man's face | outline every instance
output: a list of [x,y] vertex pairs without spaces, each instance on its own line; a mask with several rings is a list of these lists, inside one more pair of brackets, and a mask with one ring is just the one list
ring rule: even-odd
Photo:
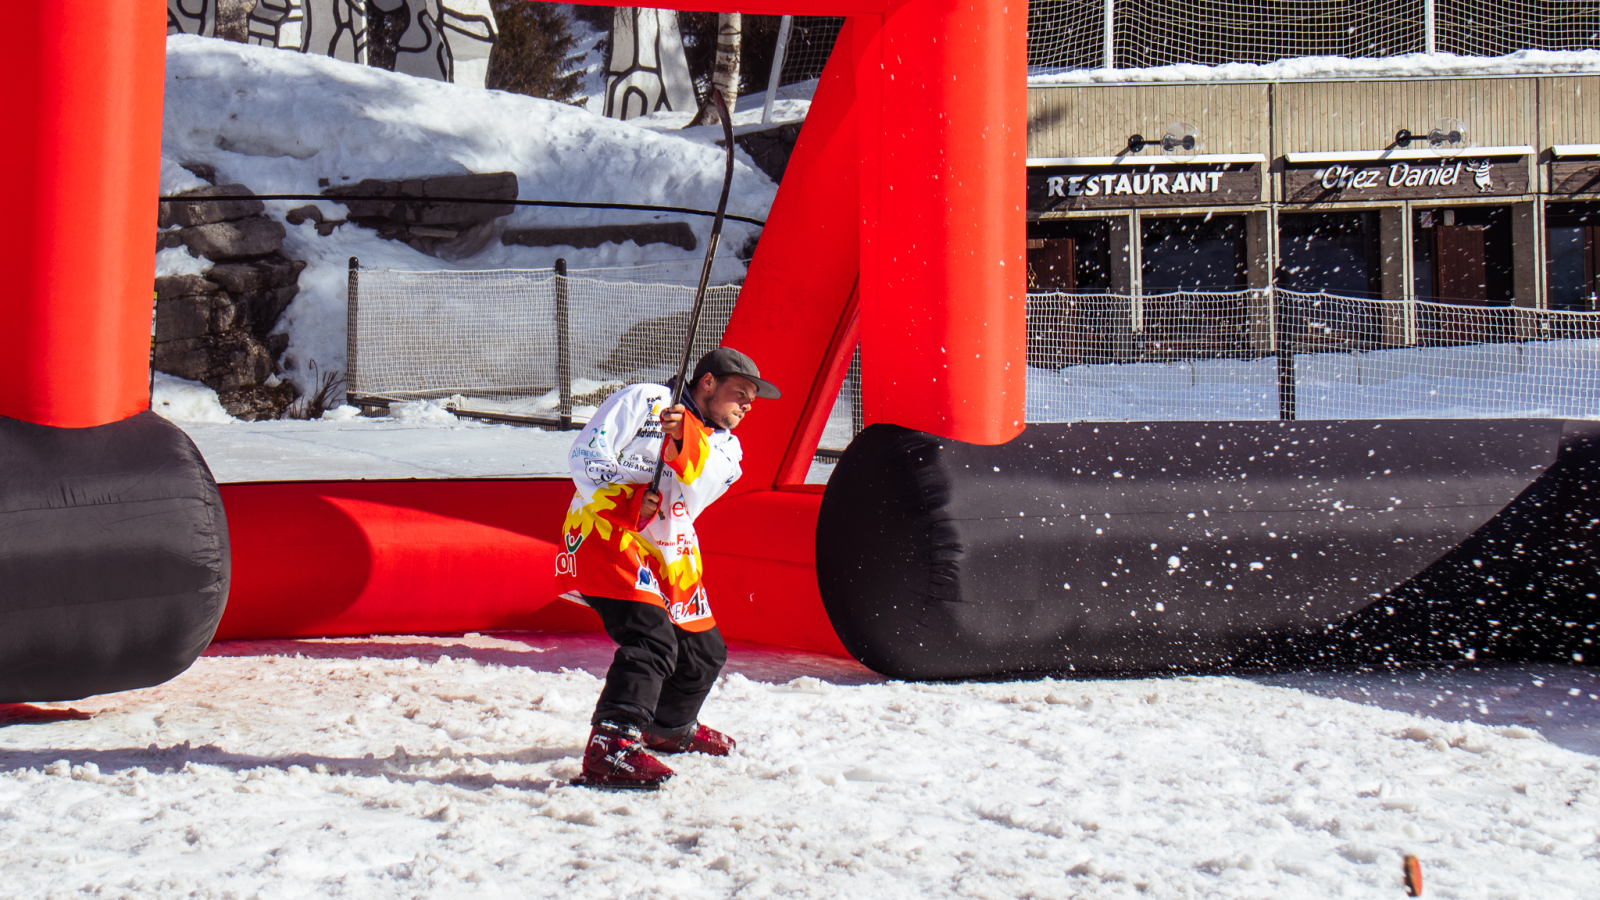
[[719,383],[714,376],[708,373],[697,383],[696,400],[698,406],[706,415],[712,425],[729,430],[735,429],[749,411],[756,397],[757,385],[743,376],[729,375]]

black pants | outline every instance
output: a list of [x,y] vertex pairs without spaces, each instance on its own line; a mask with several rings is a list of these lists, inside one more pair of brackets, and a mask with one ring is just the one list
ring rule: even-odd
[[672,624],[665,609],[641,602],[585,596],[587,603],[598,613],[607,633],[618,645],[591,723],[613,721],[631,724],[660,733],[681,732],[695,724],[700,709],[727,657],[726,647],[716,627],[703,632],[689,632]]

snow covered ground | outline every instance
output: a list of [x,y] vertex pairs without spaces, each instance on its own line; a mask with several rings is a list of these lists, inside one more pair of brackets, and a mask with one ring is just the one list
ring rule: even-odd
[[574,433],[458,420],[448,425],[381,418],[356,418],[335,422],[289,420],[230,424],[183,423],[184,431],[194,440],[219,483],[330,480],[568,477],[567,454]]
[[[1430,898],[1592,898],[1600,869],[1600,680],[1593,669],[1551,667],[1365,675],[936,684],[888,683],[848,661],[738,645],[704,715],[742,740],[732,758],[674,757],[680,776],[655,795],[608,795],[570,786],[610,645],[599,635],[500,635],[220,643],[168,685],[71,703],[0,707],[0,867],[9,897],[729,897],[1250,898],[1401,897],[1401,854],[1420,856]],[[1537,730],[1558,718],[1566,730]]]

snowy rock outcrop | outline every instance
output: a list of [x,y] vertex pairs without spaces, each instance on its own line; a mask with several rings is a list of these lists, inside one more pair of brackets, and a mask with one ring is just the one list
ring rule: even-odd
[[[725,156],[708,129],[688,135],[603,118],[573,106],[503,92],[472,89],[324,57],[185,35],[168,37],[163,135],[163,193],[201,186],[193,172],[216,173],[208,182],[243,184],[257,194],[323,195],[327,200],[264,200],[266,216],[284,226],[283,255],[306,262],[294,299],[275,326],[290,342],[278,359],[282,377],[310,396],[320,388],[320,378],[345,370],[348,260],[357,256],[364,267],[403,270],[547,269],[563,258],[573,270],[638,266],[628,276],[636,280],[695,280],[712,223],[710,216],[688,217],[606,208],[609,203],[711,209],[717,205]],[[431,255],[411,243],[422,229],[458,230],[435,223],[411,223],[405,240],[385,240],[377,223],[365,227],[350,204],[323,194],[329,187],[514,172],[517,199],[580,204],[566,208],[519,206],[494,219],[488,241],[475,254]],[[764,219],[777,190],[770,178],[743,160],[737,162],[728,213]],[[726,224],[712,283],[737,283],[746,267],[733,250],[748,246],[761,228],[731,218]],[[673,227],[669,233],[630,231],[618,242],[613,230],[643,224]],[[435,253],[458,236],[437,235]],[[542,229],[564,229],[560,236],[526,234]],[[504,241],[510,232],[524,232],[519,240]]]
[[287,335],[272,333],[280,315],[298,293],[298,278],[306,263],[283,256],[285,227],[264,215],[265,206],[240,184],[194,188],[177,196],[195,200],[162,202],[159,213],[158,252],[185,248],[189,256],[205,261],[187,271],[159,271],[156,280],[156,314],[152,365],[158,371],[202,383],[215,390],[228,414],[247,419],[276,418],[296,398],[294,388],[276,378],[277,360],[287,345]]

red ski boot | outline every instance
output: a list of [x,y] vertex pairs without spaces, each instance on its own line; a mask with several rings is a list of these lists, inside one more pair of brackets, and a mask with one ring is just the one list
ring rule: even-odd
[[593,727],[585,750],[582,773],[571,782],[577,785],[607,790],[656,790],[676,773],[647,752],[639,728],[626,724],[604,721]]
[[672,753],[693,752],[716,756],[727,756],[736,746],[736,742],[732,737],[698,723],[692,723],[688,726],[667,730],[652,730],[648,727],[643,730],[643,742],[648,749],[657,753]]

